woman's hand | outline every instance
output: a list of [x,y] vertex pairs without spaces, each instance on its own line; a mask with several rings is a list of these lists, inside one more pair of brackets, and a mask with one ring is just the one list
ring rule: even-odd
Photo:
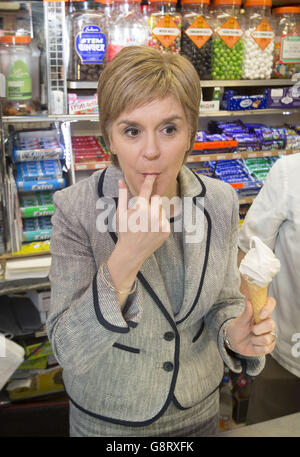
[[119,180],[119,202],[117,212],[118,247],[123,249],[136,259],[137,263],[141,265],[151,254],[157,250],[170,235],[170,224],[167,218],[159,195],[152,196],[153,185],[156,178],[156,175],[147,175],[142,185],[134,206],[131,208],[128,207],[128,190],[124,181]]
[[[160,247],[170,234],[170,224],[166,216],[159,196],[151,197],[153,186],[155,179],[155,175],[148,175],[145,179],[141,187],[140,194],[133,208],[128,208],[128,190],[124,181],[119,181],[119,202],[116,215],[117,219],[118,240],[114,249],[107,262],[107,266],[114,286],[119,290],[130,290],[143,263],[154,251]],[[123,294],[118,296],[121,307],[123,307],[126,302],[128,295]],[[153,226],[155,230],[151,230],[151,222]],[[140,226],[143,230],[135,230]],[[147,223],[143,227],[143,221]]]
[[231,347],[233,351],[245,356],[255,356],[267,354],[273,351],[276,343],[276,339],[273,334],[275,330],[275,321],[269,317],[275,308],[276,302],[274,298],[268,297],[267,302],[260,314],[261,320],[258,324],[254,324],[252,303],[246,299],[246,305],[243,313],[227,324],[226,333]]

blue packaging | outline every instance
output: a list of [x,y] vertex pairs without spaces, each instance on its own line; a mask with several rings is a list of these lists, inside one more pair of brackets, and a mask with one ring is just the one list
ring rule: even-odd
[[236,91],[232,90],[226,90],[224,93],[223,98],[220,105],[222,110],[235,111],[244,110],[248,110],[267,109],[268,94],[267,89],[264,94],[247,96],[249,95],[237,95]]
[[25,181],[16,179],[17,190],[20,192],[28,192],[46,190],[58,190],[64,188],[66,184],[65,178],[57,178],[59,179],[55,179],[43,180],[42,179],[31,181]]

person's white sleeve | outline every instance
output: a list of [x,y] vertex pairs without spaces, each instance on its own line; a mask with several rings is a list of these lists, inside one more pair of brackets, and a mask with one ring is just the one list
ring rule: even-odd
[[246,216],[239,234],[239,247],[243,252],[247,252],[250,248],[250,238],[255,235],[261,239],[269,248],[273,250],[280,225],[282,224],[287,217],[287,196],[288,184],[285,158],[278,160],[273,166],[270,171],[260,192],[252,204]]

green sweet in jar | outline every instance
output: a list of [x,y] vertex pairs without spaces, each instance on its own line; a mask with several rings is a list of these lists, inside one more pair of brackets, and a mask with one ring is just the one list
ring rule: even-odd
[[230,80],[235,79],[240,79],[242,74],[242,66],[243,48],[243,44],[241,40],[240,40],[230,48],[226,44],[222,39],[217,38],[213,40],[212,71],[215,75],[215,79],[226,79]]

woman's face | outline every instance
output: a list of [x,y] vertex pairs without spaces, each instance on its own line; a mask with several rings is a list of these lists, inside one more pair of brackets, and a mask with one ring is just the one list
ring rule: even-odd
[[133,110],[126,110],[113,122],[110,132],[110,141],[111,151],[117,155],[120,166],[124,174],[125,180],[133,196],[138,195],[142,184],[148,174],[157,174],[154,184],[152,193],[171,198],[176,195],[176,179],[183,162],[185,154],[190,146],[190,128],[183,109],[181,105],[175,97],[170,95],[162,99],[157,99]]

